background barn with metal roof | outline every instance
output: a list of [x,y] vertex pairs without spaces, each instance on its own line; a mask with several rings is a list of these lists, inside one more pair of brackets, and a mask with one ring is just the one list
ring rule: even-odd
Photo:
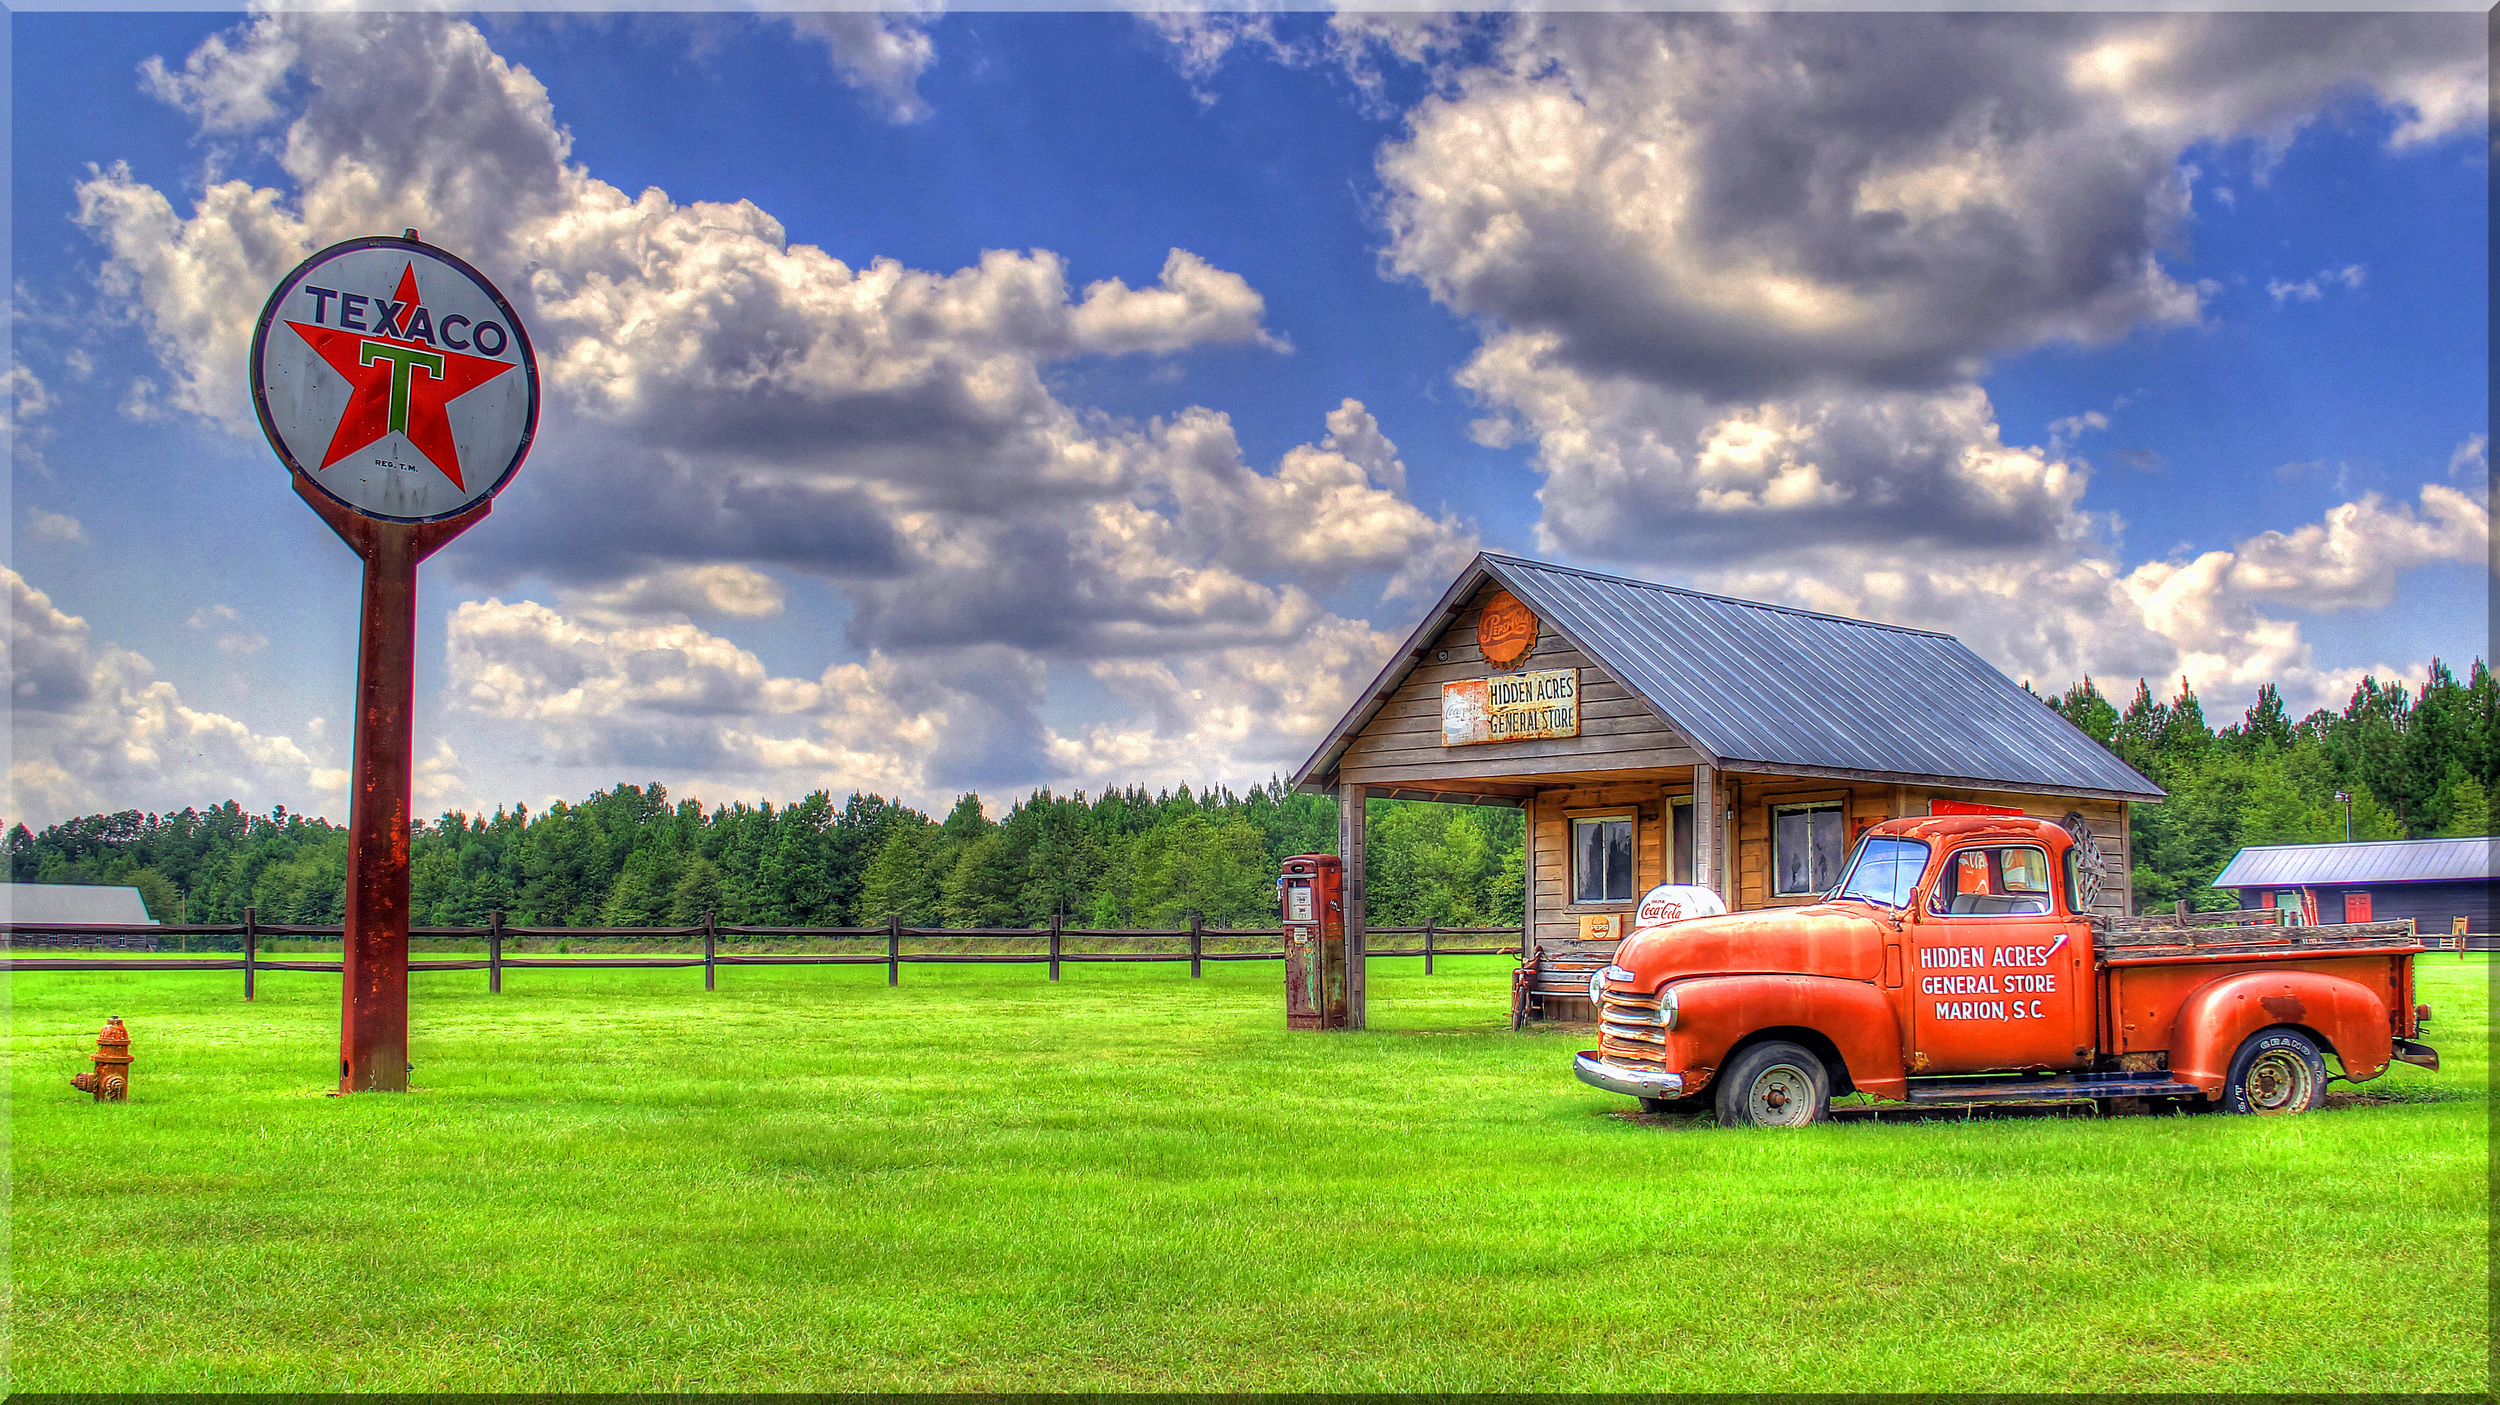
[[2500,838],[2476,837],[2263,846],[2242,849],[2215,880],[2214,887],[2238,890],[2243,907],[2301,907],[2313,922],[2413,920],[2424,937],[2452,936],[2460,919],[2473,936],[2492,933],[2494,887],[2500,884]]

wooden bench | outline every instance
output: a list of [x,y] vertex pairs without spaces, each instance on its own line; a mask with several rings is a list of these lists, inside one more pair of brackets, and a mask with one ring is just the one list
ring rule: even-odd
[[[1536,945],[1527,960],[1514,972],[1511,1028],[1517,1030],[1529,1021],[1549,1019],[1548,1002],[1556,996],[1586,1003],[1591,975],[1611,964],[1618,942],[1569,942]],[[1593,1021],[1598,1016],[1593,1008],[1588,1018]]]

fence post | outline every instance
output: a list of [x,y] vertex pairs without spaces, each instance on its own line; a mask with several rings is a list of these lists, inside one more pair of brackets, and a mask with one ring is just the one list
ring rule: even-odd
[[2183,928],[2188,925],[2189,909],[2189,903],[2185,900],[2179,900],[2175,906],[2174,919],[2177,925]]
[[1434,972],[1436,924],[1436,919],[1428,916],[1424,934],[1424,973],[1429,976]]
[[1049,937],[1049,981],[1056,982],[1060,980],[1060,972],[1064,910],[1055,909],[1052,916]]
[[1202,941],[1202,914],[1192,911],[1190,918],[1190,942],[1191,978],[1198,979],[1201,975]]
[[899,945],[901,933],[900,916],[898,912],[889,915],[888,931],[889,987],[899,986]]
[[704,955],[705,987],[708,993],[716,989],[716,913],[707,910],[704,917]]
[[490,910],[488,928],[490,993],[501,993],[502,944],[504,923],[504,913],[500,910]]
[[255,909],[248,905],[244,912],[244,924],[245,928],[244,997],[247,1002],[255,1001],[256,953],[256,932]]

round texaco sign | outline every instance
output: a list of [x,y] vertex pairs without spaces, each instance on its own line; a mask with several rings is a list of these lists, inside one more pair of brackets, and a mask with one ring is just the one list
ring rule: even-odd
[[487,279],[463,260],[408,238],[374,237],[343,242],[314,254],[279,283],[261,314],[251,348],[252,393],[264,432],[282,460],[347,508],[366,516],[401,523],[454,518],[500,490],[526,457],[540,409],[538,373],[528,339],[511,306]]

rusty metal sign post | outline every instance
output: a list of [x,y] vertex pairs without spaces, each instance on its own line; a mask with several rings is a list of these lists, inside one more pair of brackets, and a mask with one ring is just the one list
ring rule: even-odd
[[340,1092],[407,1090],[410,794],[418,563],[486,515],[531,448],[539,411],[539,378],[528,337],[509,303],[479,271],[407,230],[403,237],[366,237],[323,248],[281,280],[259,317],[249,357],[253,399],[265,436],[292,476],[295,491],[364,561],[344,943]]

